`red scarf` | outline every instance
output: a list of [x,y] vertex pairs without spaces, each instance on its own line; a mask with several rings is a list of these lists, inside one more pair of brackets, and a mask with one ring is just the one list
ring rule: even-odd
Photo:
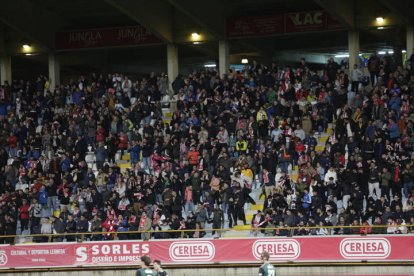
[[145,218],[141,218],[140,220],[140,224],[139,225],[141,226],[139,226],[142,230],[145,226],[145,221],[146,219]]
[[399,178],[399,168],[398,165],[395,169],[394,178],[394,183],[397,183]]
[[270,183],[269,182],[268,172],[267,172],[263,174],[263,180],[264,184]]

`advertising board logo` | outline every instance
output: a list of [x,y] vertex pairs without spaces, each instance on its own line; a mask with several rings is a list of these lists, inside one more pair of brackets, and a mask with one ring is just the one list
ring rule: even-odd
[[365,258],[372,259],[385,259],[390,255],[391,251],[391,246],[389,241],[385,238],[346,238],[341,241],[340,246],[340,252],[343,257],[347,259],[361,259]]
[[170,246],[169,250],[169,254],[171,259],[178,262],[183,261],[208,261],[213,259],[215,255],[215,247],[211,242],[207,241],[196,241],[192,242],[173,242]]
[[5,251],[0,251],[0,266],[3,266],[7,264],[8,260],[8,259],[7,255]]
[[252,249],[253,254],[256,259],[260,260],[262,252],[265,251],[269,253],[271,261],[280,260],[293,260],[299,257],[300,253],[300,244],[296,240],[292,239],[277,239],[273,240],[258,240],[253,244]]

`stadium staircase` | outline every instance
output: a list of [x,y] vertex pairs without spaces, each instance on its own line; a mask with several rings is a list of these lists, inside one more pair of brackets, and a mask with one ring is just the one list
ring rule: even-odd
[[[261,193],[261,188],[256,188],[258,189],[254,189],[250,195],[256,202],[255,206],[254,204],[245,204],[246,224],[244,226],[242,221],[238,220],[238,225],[233,227],[231,230],[224,232],[222,236],[228,238],[235,238],[248,237],[252,235],[251,229],[251,222],[254,216],[258,210],[263,210],[265,197]],[[327,133],[324,132],[318,135],[318,143],[315,149],[318,152],[322,152],[325,148],[326,143],[329,137],[331,131],[329,129]],[[299,171],[298,166],[295,166],[290,172],[290,177],[292,181],[296,182],[298,177]],[[258,235],[261,236],[260,232]]]
[[[128,152],[124,152],[124,154],[121,159],[121,153],[122,152],[118,151],[115,158],[116,162],[116,164],[120,167],[121,171],[124,171],[131,168],[130,157],[129,153]],[[169,124],[171,121],[174,108],[173,106],[167,106],[169,107],[164,107],[162,108],[163,118],[164,123]]]
[[[231,228],[233,230],[229,230],[222,233],[222,237],[235,238],[244,237],[248,237],[252,235],[251,228],[251,221],[258,210],[263,210],[264,201],[265,199],[263,195],[260,198],[261,190],[262,189],[258,188],[253,190],[250,196],[256,201],[255,205],[249,203],[245,205],[245,209],[246,219],[247,224],[243,226],[243,222],[239,220],[238,225]],[[129,153],[125,153],[120,159],[120,152],[121,151],[117,152],[116,162],[123,172],[126,169],[131,168],[130,157]],[[328,131],[320,134],[317,139],[318,143],[315,149],[318,153],[325,149],[325,145],[329,137],[330,129]],[[170,108],[163,108],[163,119],[165,123],[170,123],[172,116],[172,112]],[[292,181],[296,182],[299,172],[298,166],[295,166],[290,172],[290,176]],[[226,221],[224,227],[224,228],[228,228],[228,221]]]

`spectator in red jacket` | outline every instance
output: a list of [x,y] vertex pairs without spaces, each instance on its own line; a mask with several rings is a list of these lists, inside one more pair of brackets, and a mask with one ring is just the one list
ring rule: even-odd
[[27,201],[26,199],[22,199],[22,203],[18,210],[19,212],[19,217],[21,225],[21,231],[28,230],[29,218],[29,210],[30,206]]
[[125,150],[128,148],[129,140],[127,134],[123,132],[120,132],[117,142],[117,146],[118,150],[121,150],[121,159],[123,155]]
[[10,132],[9,136],[7,137],[7,141],[9,156],[11,157],[15,157],[17,152],[17,138],[13,132]]

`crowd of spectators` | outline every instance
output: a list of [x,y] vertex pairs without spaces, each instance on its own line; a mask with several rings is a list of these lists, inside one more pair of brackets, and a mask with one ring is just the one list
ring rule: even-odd
[[[72,241],[76,239],[75,233],[91,232],[85,237],[92,240],[115,239],[114,234],[91,234],[103,231],[117,233],[116,239],[194,237],[202,237],[208,224],[214,229],[246,223],[245,206],[256,201],[248,194],[260,188],[265,199],[264,210],[253,217],[252,228],[267,228],[265,235],[285,235],[287,230],[273,230],[278,227],[299,226],[294,234],[345,234],[363,231],[397,233],[413,232],[414,216],[413,204],[414,168],[414,138],[413,134],[414,72],[408,67],[394,66],[374,54],[368,62],[369,75],[356,65],[350,72],[330,59],[322,72],[316,72],[302,59],[296,67],[279,67],[273,63],[267,66],[255,62],[240,71],[229,70],[221,78],[214,70],[206,69],[179,76],[172,82],[172,99],[177,102],[170,123],[164,122],[161,100],[168,94],[168,79],[164,74],[133,80],[121,74],[82,76],[63,85],[51,88],[47,77],[41,76],[34,82],[15,81],[1,85],[0,93],[0,235],[29,234],[67,234],[53,239]],[[121,232],[141,230],[189,230],[188,232],[126,234]],[[121,170],[118,164],[126,154],[130,155],[131,168]],[[325,132],[331,134],[321,150],[317,150],[318,138]],[[291,173],[297,167],[299,176],[292,180]],[[374,228],[370,226],[388,224],[389,228]],[[48,241],[43,237],[36,237],[35,241]],[[358,228],[341,228],[349,225],[364,227]],[[339,226],[332,231],[325,226]]]

